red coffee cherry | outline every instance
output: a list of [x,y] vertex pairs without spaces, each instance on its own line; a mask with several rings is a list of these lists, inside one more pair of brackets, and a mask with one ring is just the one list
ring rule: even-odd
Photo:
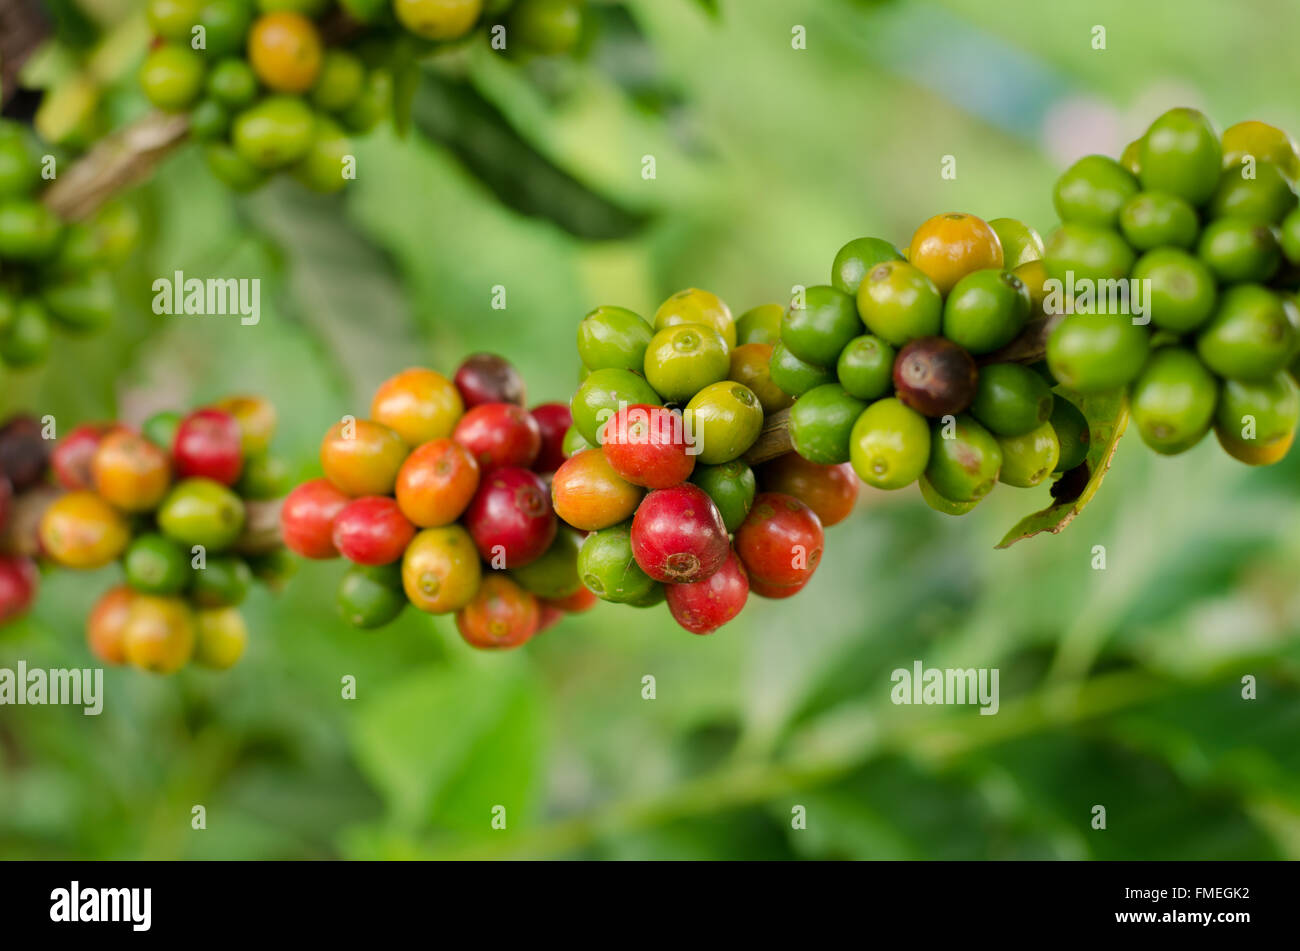
[[455,372],[454,382],[467,409],[483,404],[495,402],[509,403],[522,407],[525,401],[525,384],[518,371],[505,359],[495,354],[481,353],[469,356]]
[[178,427],[172,449],[173,462],[178,478],[207,478],[231,487],[238,479],[243,466],[242,449],[242,434],[238,421],[231,415],[219,409],[205,408],[193,412],[184,418]]
[[350,501],[335,517],[332,537],[334,546],[340,554],[354,563],[372,566],[390,564],[400,559],[415,534],[415,526],[404,516],[395,499],[384,496],[367,496]]
[[569,406],[564,403],[551,402],[536,406],[530,412],[533,418],[538,425],[541,436],[541,449],[532,467],[535,471],[543,474],[553,472],[564,462],[566,457],[563,451],[564,435],[572,424],[572,416]]
[[708,495],[694,484],[687,484],[651,491],[640,504],[633,519],[631,541],[634,558],[640,567],[655,580],[674,583],[693,583],[707,578],[725,562],[729,551],[728,535],[720,512]]
[[543,445],[539,424],[526,410],[511,404],[494,402],[478,405],[465,414],[458,423],[453,434],[454,440],[467,448],[475,458],[484,474],[496,468],[508,467],[529,468],[534,464]]
[[667,488],[684,482],[690,477],[695,465],[695,455],[689,454],[684,424],[680,415],[664,407],[640,404],[620,408],[606,424],[602,448],[606,458],[617,473],[628,482],[651,489]]
[[749,585],[747,574],[738,556],[731,550],[722,566],[705,580],[693,583],[667,585],[666,598],[672,617],[685,629],[697,635],[709,634],[735,617],[741,611],[748,597]]
[[521,468],[503,468],[484,475],[478,490],[463,516],[463,522],[482,558],[495,568],[504,569],[521,567],[542,555],[554,540],[558,527],[545,485],[537,474]]
[[319,478],[302,484],[293,489],[285,499],[281,509],[281,534],[286,547],[300,556],[312,559],[327,559],[337,557],[339,553],[334,544],[334,521],[351,500],[327,479]]
[[821,559],[824,543],[824,535],[821,523],[810,507],[792,496],[773,492],[764,492],[757,496],[749,514],[735,534],[736,550],[748,572],[752,583],[755,579],[769,586],[802,585],[811,577]]

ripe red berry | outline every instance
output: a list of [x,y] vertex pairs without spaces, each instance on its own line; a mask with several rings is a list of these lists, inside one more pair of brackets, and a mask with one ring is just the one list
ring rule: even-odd
[[0,626],[25,613],[33,601],[38,583],[38,575],[34,562],[26,557],[3,555],[0,559]]
[[539,621],[534,636],[540,634],[561,621],[567,613],[550,602],[539,598],[538,602],[539,612]]
[[76,426],[58,442],[51,455],[51,467],[55,478],[59,485],[70,491],[93,488],[91,461],[102,439],[111,432],[123,428],[115,423],[88,423]]
[[456,614],[456,625],[464,640],[472,646],[485,649],[502,649],[516,647],[526,642],[537,632],[540,621],[540,606],[537,598],[503,574],[492,573],[485,576],[474,598]]
[[749,584],[746,572],[736,553],[731,551],[720,568],[703,581],[686,584],[671,584],[666,587],[666,599],[673,618],[686,630],[698,635],[709,634],[732,619],[741,611],[748,597]]
[[622,408],[611,417],[604,430],[603,452],[611,467],[623,478],[633,484],[653,489],[667,488],[686,481],[694,470],[695,456],[688,453],[687,439],[681,415],[661,406],[637,404]]
[[567,404],[554,402],[541,404],[533,408],[530,413],[538,425],[541,436],[541,449],[532,467],[535,471],[543,474],[553,472],[565,461],[563,442],[565,434],[572,423],[571,411]]
[[819,562],[823,551],[824,535],[821,523],[810,507],[792,496],[773,492],[764,492],[757,496],[750,512],[735,534],[736,550],[747,570],[752,582],[756,580],[767,586],[801,585],[811,577]]
[[543,599],[545,604],[555,607],[567,613],[583,613],[594,607],[598,602],[598,597],[584,586],[580,588],[575,592],[567,597],[555,599]]
[[243,466],[241,429],[236,419],[226,411],[210,408],[204,408],[191,413],[182,420],[177,429],[172,449],[173,462],[178,478],[208,478],[228,486],[233,485],[238,479]]
[[725,562],[729,551],[728,535],[720,512],[706,493],[690,483],[649,492],[634,515],[631,533],[632,552],[638,565],[655,580],[674,583],[693,583],[707,578]]
[[821,464],[809,461],[794,451],[763,464],[756,474],[763,490],[791,495],[807,504],[818,517],[824,528],[839,523],[852,512],[859,494],[859,481],[850,463],[834,464]]
[[893,378],[898,398],[905,404],[926,416],[937,417],[960,414],[971,405],[977,388],[978,368],[972,356],[959,345],[943,337],[926,337],[911,341],[898,352],[893,368]]
[[285,499],[281,508],[281,534],[286,547],[300,556],[312,559],[327,559],[337,557],[339,553],[334,544],[333,537],[334,521],[351,500],[328,480],[320,478],[302,484],[293,489]]
[[494,568],[504,569],[521,567],[542,555],[555,538],[558,522],[551,507],[546,487],[539,476],[524,468],[501,468],[485,475],[463,518],[464,524],[483,559]]
[[455,428],[453,439],[471,452],[484,474],[496,468],[509,467],[530,468],[541,450],[542,442],[541,431],[536,421],[526,410],[511,404],[493,402],[476,406],[464,415]]
[[523,407],[525,400],[525,386],[522,378],[516,369],[505,359],[495,354],[481,353],[469,356],[455,372],[454,382],[467,409],[486,403],[499,402],[508,403]]
[[384,565],[397,561],[402,556],[415,534],[415,527],[403,514],[395,500],[385,496],[368,496],[352,500],[334,517],[333,544],[340,554],[354,563],[366,565]]

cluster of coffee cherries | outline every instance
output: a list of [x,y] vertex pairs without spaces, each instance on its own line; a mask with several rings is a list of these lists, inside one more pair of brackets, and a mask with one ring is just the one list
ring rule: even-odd
[[578,535],[558,522],[550,504],[546,479],[562,463],[562,441],[571,421],[568,406],[548,402],[526,410],[524,382],[515,368],[498,355],[475,354],[458,367],[453,380],[425,367],[406,369],[384,382],[374,394],[368,419],[346,417],[329,429],[321,443],[320,460],[324,476],[297,486],[285,500],[281,512],[281,536],[290,550],[311,560],[344,557],[352,563],[338,589],[338,605],[346,621],[359,628],[373,628],[392,622],[408,604],[433,615],[453,614],[463,640],[477,648],[517,648],[566,614],[588,609],[595,603],[577,577]]
[[738,615],[751,592],[768,598],[789,598],[805,586],[819,564],[824,544],[823,528],[844,518],[857,500],[857,482],[841,461],[824,464],[787,452],[755,469],[744,459],[762,435],[767,417],[788,407],[792,400],[775,385],[769,371],[780,308],[758,307],[735,319],[726,303],[713,293],[693,288],[674,294],[660,305],[651,322],[623,307],[603,306],[586,315],[577,328],[577,345],[584,373],[571,403],[573,426],[563,441],[566,459],[551,481],[554,510],[565,523],[587,534],[578,553],[578,570],[584,586],[601,599],[644,608],[665,601],[678,624],[695,634],[708,634]]
[[971,214],[953,213],[931,217],[915,231],[905,254],[886,240],[869,236],[845,243],[833,259],[830,284],[798,287],[788,308],[768,307],[769,333],[775,338],[769,378],[794,401],[789,411],[789,438],[797,454],[814,463],[849,464],[862,481],[878,489],[897,490],[918,482],[924,501],[942,513],[963,514],[974,508],[998,482],[1029,488],[1085,462],[1089,440],[1088,426],[1078,407],[1054,393],[1045,369],[1000,358],[1000,353],[1043,313],[1042,240],[1031,227],[1009,218],[987,222]]
[[120,560],[125,583],[111,588],[96,602],[87,623],[87,639],[92,652],[106,664],[123,664],[158,673],[173,673],[191,661],[212,669],[228,669],[244,654],[248,630],[239,608],[255,577],[276,587],[290,566],[271,527],[258,530],[286,486],[286,466],[268,451],[277,420],[273,406],[260,397],[233,396],[183,416],[167,411],[149,418],[139,430],[117,423],[83,423],[59,440],[50,458],[54,479],[63,492],[45,507],[38,524],[40,551],[60,567],[93,571]]
[[49,442],[44,436],[40,422],[28,415],[15,415],[0,426],[0,627],[24,615],[30,607],[37,593],[39,578],[36,559],[41,552],[36,527],[41,512],[56,491],[48,482]]
[[1057,181],[1053,199],[1063,225],[1048,240],[1044,260],[1047,276],[1062,283],[1065,317],[1048,339],[1049,370],[1063,385],[1083,393],[1128,387],[1132,418],[1146,444],[1162,454],[1182,453],[1199,443],[1212,427],[1226,453],[1248,464],[1273,464],[1288,452],[1300,419],[1300,392],[1292,375],[1300,349],[1300,313],[1294,295],[1300,283],[1300,215],[1296,190],[1300,154],[1286,132],[1257,121],[1241,122],[1219,135],[1203,113],[1180,107],[1158,117],[1140,139],[1130,144],[1119,161],[1096,154],[1078,160]]
[[366,133],[391,112],[397,87],[423,47],[460,40],[484,23],[499,27],[506,45],[548,54],[567,52],[577,44],[583,28],[583,0],[391,0],[150,0],[147,13],[157,38],[140,71],[140,84],[151,103],[163,111],[188,113],[191,137],[205,144],[206,161],[219,179],[236,191],[254,190],[276,172],[287,171],[309,188],[327,193],[341,189],[355,174],[350,134]]
[[[54,328],[78,335],[100,330],[112,320],[116,300],[110,271],[131,252],[138,236],[138,221],[131,206],[120,200],[107,204],[88,221],[66,224],[39,199],[43,184],[42,158],[26,128],[17,123],[0,120],[0,364],[22,369],[44,363],[51,351]],[[47,172],[57,172],[55,166],[46,166]]]

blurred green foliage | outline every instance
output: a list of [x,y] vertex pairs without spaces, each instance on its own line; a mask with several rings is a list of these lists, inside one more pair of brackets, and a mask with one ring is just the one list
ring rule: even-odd
[[[991,551],[1007,528],[1048,496],[1002,488],[960,521],[929,511],[914,493],[864,493],[858,514],[829,532],[822,569],[798,599],[751,603],[739,619],[709,639],[684,634],[661,607],[643,612],[611,604],[567,620],[514,654],[484,655],[463,646],[450,621],[408,613],[390,629],[349,630],[330,603],[339,564],[306,563],[281,598],[257,590],[247,608],[253,636],[246,659],[225,675],[188,670],[169,680],[109,669],[102,717],[71,708],[0,708],[0,857],[179,858],[1300,858],[1300,500],[1297,455],[1268,471],[1246,471],[1209,445],[1170,460],[1127,440],[1096,501],[1066,532]],[[646,313],[676,288],[704,284],[741,310],[824,279],[838,245],[862,233],[905,241],[920,220],[953,208],[1051,227],[1052,159],[1006,103],[975,115],[934,91],[1000,74],[997,56],[975,65],[934,54],[967,36],[1145,124],[1170,94],[1201,91],[1220,125],[1253,116],[1296,125],[1295,103],[1279,107],[1300,72],[1289,46],[1300,11],[1280,0],[1228,21],[1211,0],[1129,3],[726,2],[639,0],[628,5],[674,95],[648,97],[593,62],[572,67],[549,92],[486,54],[468,62],[460,100],[481,99],[530,154],[492,187],[445,142],[456,120],[425,86],[414,112],[441,136],[379,134],[359,144],[359,179],[342,199],[319,199],[284,183],[246,200],[221,192],[192,151],[181,152],[139,194],[150,227],[146,249],[119,277],[126,300],[116,334],[62,344],[45,371],[4,381],[4,407],[55,413],[62,427],[119,413],[135,422],[162,406],[187,406],[233,391],[261,391],[281,409],[278,445],[302,478],[316,473],[316,443],[332,419],[363,410],[380,380],[415,362],[448,371],[474,349],[505,352],[527,377],[532,401],[567,399],[577,374],[572,327],[591,306],[615,302]],[[37,611],[0,634],[0,665],[88,665],[81,619],[113,571],[47,574]],[[262,278],[262,322],[152,316],[149,281],[174,272]],[[1001,669],[1001,712],[891,705],[890,671],[924,664]],[[538,197],[525,213],[498,200],[503,188]],[[1109,26],[1109,50],[1088,48],[1093,23]],[[809,50],[790,49],[791,21],[807,26]],[[941,155],[959,156],[958,180],[939,179]],[[547,204],[557,180],[584,197]],[[206,806],[207,830],[190,829],[193,805]],[[1258,679],[1258,700],[1241,699],[1245,675]],[[506,287],[507,309],[490,308],[494,285]],[[1106,806],[1107,829],[1091,828],[1093,806]],[[641,178],[644,155],[656,157],[657,178]],[[342,678],[356,678],[357,699],[342,699]],[[806,829],[791,828],[794,807],[806,809]],[[505,807],[506,830],[491,827],[495,806]]]

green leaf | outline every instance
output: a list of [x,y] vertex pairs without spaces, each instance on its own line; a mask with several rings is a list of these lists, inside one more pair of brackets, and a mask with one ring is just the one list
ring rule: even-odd
[[543,709],[537,686],[525,668],[508,670],[496,664],[428,670],[392,685],[363,709],[352,735],[358,764],[385,800],[392,822],[412,830],[431,827],[465,833],[492,834],[493,809],[504,806],[508,829],[527,824],[534,811],[540,789],[543,742]]
[[472,86],[425,71],[413,108],[413,123],[422,133],[446,147],[508,207],[525,215],[544,218],[577,237],[589,240],[623,239],[640,230],[648,221],[647,216],[629,210],[593,191],[540,153],[513,127],[501,110]]
[[[1118,390],[1092,395],[1078,395],[1057,386],[1056,392],[1076,405],[1088,420],[1090,432],[1090,448],[1084,464],[1077,469],[1063,475],[1053,486],[1053,496],[1060,499],[1062,493],[1068,493],[1064,499],[1023,519],[1013,527],[996,547],[1002,549],[1045,531],[1058,535],[1073,520],[1094,497],[1109,468],[1120,439],[1125,431],[1129,416],[1126,390]],[[1081,477],[1080,468],[1087,474],[1087,481],[1077,493],[1072,481]]]

